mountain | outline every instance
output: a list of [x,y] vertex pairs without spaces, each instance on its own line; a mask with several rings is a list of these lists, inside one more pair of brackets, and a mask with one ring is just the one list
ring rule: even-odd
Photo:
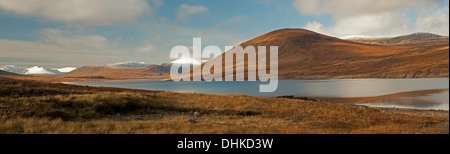
[[52,69],[40,66],[35,66],[25,69],[28,71],[24,74],[29,75],[56,75],[61,73],[55,69]]
[[372,38],[358,37],[346,39],[348,40],[361,43],[367,44],[386,45],[407,46],[416,46],[420,45],[437,44],[444,44],[449,42],[449,37],[441,36],[436,34],[426,33],[415,33],[413,34],[396,37],[390,38]]
[[144,62],[129,61],[127,62],[121,62],[104,65],[107,67],[114,68],[143,68],[148,66],[151,65]]
[[[302,29],[282,29],[271,32],[248,41],[239,45],[244,47],[249,46],[267,46],[279,46],[279,79],[318,79],[341,78],[406,78],[445,77],[449,77],[449,42],[443,43],[439,41],[435,43],[429,43],[425,45],[408,46],[376,45],[363,44],[328,36]],[[221,59],[215,58],[197,67],[202,67],[208,63],[213,63]],[[245,61],[245,66],[238,67],[248,67],[249,61]],[[232,66],[226,66],[223,63],[223,68]],[[222,61],[226,57],[223,54]]]
[[[171,64],[153,65],[149,65],[145,67],[130,67],[135,65],[124,65],[120,64],[121,67],[111,67],[111,65],[99,66],[87,66],[79,68],[73,71],[63,75],[62,77],[71,78],[98,78],[119,79],[130,79],[153,78],[164,78],[168,77],[170,72]],[[122,67],[127,66],[129,67]]]

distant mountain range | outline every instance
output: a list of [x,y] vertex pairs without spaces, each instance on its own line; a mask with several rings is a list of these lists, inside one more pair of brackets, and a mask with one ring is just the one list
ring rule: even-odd
[[13,65],[3,65],[5,66],[0,66],[0,70],[12,73],[23,75],[61,75],[74,70],[77,69],[74,67],[54,68],[50,68],[39,66],[35,66],[27,68],[20,67]]
[[434,34],[428,33],[414,33],[414,34],[396,37],[390,38],[375,38],[359,37],[355,37],[347,39],[347,40],[366,44],[385,45],[407,46],[423,45],[430,44],[444,44],[449,42],[449,37],[447,36],[442,36]]
[[[302,29],[282,29],[271,32],[248,41],[239,45],[244,47],[249,46],[268,46],[279,46],[279,79],[319,79],[342,78],[422,78],[445,77],[449,77],[449,46],[448,37],[443,37],[435,35],[420,33],[388,39],[381,39],[374,43],[363,43],[346,40],[328,36]],[[207,62],[208,63],[224,59],[215,58]],[[238,67],[247,67],[250,61],[246,61],[244,66]],[[196,67],[203,67],[206,63],[201,65]],[[234,67],[224,65],[221,67]]]
[[27,68],[15,66],[16,65],[8,65],[0,66],[0,70],[3,72],[0,75],[20,75],[43,76],[57,76],[67,78],[95,78],[120,79],[153,78],[168,78],[172,64],[152,65],[144,62],[128,61],[96,66],[86,66],[79,68],[72,67],[58,68],[51,68],[39,66],[35,66]]
[[151,64],[148,64],[144,62],[130,61],[126,61],[128,62],[121,62],[109,64],[104,65],[105,67],[114,68],[140,68],[149,66]]
[[173,64],[151,65],[147,64],[138,62],[127,62],[123,63],[108,64],[103,66],[87,66],[79,68],[66,74],[62,75],[62,77],[71,78],[98,78],[119,79],[130,79],[153,78],[165,78],[169,77],[170,69]]

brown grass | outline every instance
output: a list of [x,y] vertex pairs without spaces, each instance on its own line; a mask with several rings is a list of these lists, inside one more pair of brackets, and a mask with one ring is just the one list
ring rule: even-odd
[[[303,133],[308,134],[317,133],[322,134],[337,133],[341,134],[380,133],[448,133],[449,126],[448,117],[449,111],[436,111],[397,109],[363,108],[303,100],[298,100],[279,98],[268,98],[237,95],[185,94],[170,92],[158,92],[139,90],[132,90],[113,88],[98,88],[13,80],[9,79],[0,79],[0,134],[15,134],[19,133],[34,134],[55,134],[111,134],[159,134],[163,133],[176,134],[201,134],[205,133],[220,134],[226,133],[237,134],[292,134]],[[193,112],[200,112],[202,116],[194,116]]]

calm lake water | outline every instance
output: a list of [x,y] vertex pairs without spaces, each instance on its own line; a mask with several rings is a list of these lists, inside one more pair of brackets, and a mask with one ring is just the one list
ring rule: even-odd
[[[192,93],[231,94],[244,94],[248,95],[269,97],[290,95],[300,97],[315,97],[338,98],[343,98],[342,101],[351,98],[351,104],[363,105],[377,107],[415,108],[422,109],[438,109],[449,110],[449,78],[437,78],[433,79],[353,79],[319,80],[280,80],[278,86],[278,91],[271,93],[259,93],[259,85],[265,83],[257,82],[183,82],[161,81],[138,81],[140,80],[121,82],[85,82],[69,83],[67,84],[84,85],[102,87],[115,87],[135,89],[155,90],[164,91],[171,91],[185,93]],[[439,90],[429,92],[429,90]],[[355,100],[353,98],[362,98]],[[363,99],[368,97],[371,99]]]

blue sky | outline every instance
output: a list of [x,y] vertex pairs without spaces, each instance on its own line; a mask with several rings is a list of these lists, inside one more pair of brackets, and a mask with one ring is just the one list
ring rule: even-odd
[[192,46],[192,37],[201,37],[203,46],[216,45],[222,48],[227,45],[236,45],[255,37],[280,28],[305,28],[321,33],[337,37],[342,37],[350,35],[359,35],[379,37],[395,36],[418,32],[430,32],[448,36],[448,0],[380,0],[376,1],[364,0],[226,0],[134,0],[130,1],[116,0],[98,0],[94,2],[81,0],[76,3],[72,0],[61,1],[57,0],[41,0],[34,4],[29,0],[0,0],[0,65],[12,64],[17,65],[40,65],[57,67],[70,66],[99,65],[123,61],[141,61],[153,64],[157,64],[170,62],[169,55],[171,48],[177,45]]

